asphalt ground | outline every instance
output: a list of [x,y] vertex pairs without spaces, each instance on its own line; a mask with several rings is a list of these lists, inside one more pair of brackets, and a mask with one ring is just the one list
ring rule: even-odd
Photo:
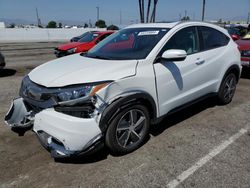
[[46,150],[41,146],[34,133],[29,131],[22,138],[12,132],[4,123],[4,117],[13,98],[17,97],[22,77],[35,67],[47,61],[54,59],[53,49],[61,42],[56,43],[36,43],[0,44],[0,51],[5,55],[7,65],[5,70],[0,71],[0,187],[186,187],[224,187],[229,188],[250,187],[250,70],[244,68],[242,77],[239,82],[234,99],[228,106],[217,106],[213,98],[203,101],[166,118],[159,124],[151,128],[151,135],[147,142],[138,150],[125,156],[112,156],[105,148],[93,155],[76,159],[54,161]]

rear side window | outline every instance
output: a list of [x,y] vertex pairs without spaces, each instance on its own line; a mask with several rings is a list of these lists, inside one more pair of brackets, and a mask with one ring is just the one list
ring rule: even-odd
[[201,39],[203,43],[202,48],[202,50],[208,50],[225,46],[229,43],[230,39],[226,35],[219,31],[215,29],[209,27],[205,27],[201,26],[203,27],[199,27],[199,30],[201,35]]

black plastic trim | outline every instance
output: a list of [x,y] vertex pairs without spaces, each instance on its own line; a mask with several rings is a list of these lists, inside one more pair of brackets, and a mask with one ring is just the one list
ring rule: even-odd
[[140,92],[136,93],[131,93],[130,95],[123,97],[121,97],[116,100],[107,107],[106,108],[102,114],[102,116],[99,125],[102,132],[105,132],[107,129],[109,124],[117,114],[118,113],[123,109],[132,105],[141,103],[143,101],[147,102],[146,106],[147,108],[147,105],[150,105],[151,109],[150,109],[149,113],[151,113],[151,119],[155,119],[157,116],[157,109],[156,105],[152,96],[147,93],[143,92]]
[[238,65],[234,64],[235,65],[230,66],[225,73],[222,80],[221,79],[221,83],[229,73],[236,71],[236,73],[239,75],[236,75],[237,80],[237,84],[239,80],[241,75],[240,68]]

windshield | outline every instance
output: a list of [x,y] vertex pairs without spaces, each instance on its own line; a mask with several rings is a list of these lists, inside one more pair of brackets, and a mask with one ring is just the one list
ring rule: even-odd
[[91,32],[86,32],[81,35],[77,37],[79,38],[82,38],[83,37],[89,33]]
[[245,40],[250,40],[250,32],[246,34],[242,39]]
[[101,42],[87,53],[86,52],[85,56],[95,58],[105,59],[120,60],[139,59],[143,59],[147,57],[147,56],[155,46],[169,30],[168,28],[127,28],[129,29],[124,29],[112,35]]
[[95,38],[99,36],[99,35],[100,34],[96,33],[89,32],[83,36],[78,42],[90,42],[94,40]]

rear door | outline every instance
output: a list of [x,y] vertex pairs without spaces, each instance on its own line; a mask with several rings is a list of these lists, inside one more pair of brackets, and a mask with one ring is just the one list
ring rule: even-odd
[[220,75],[223,70],[221,69],[226,66],[223,64],[228,64],[231,60],[229,59],[231,54],[225,54],[229,52],[228,49],[227,44],[229,43],[230,39],[230,38],[221,32],[211,27],[200,26],[198,27],[200,38],[201,50],[201,54],[204,58],[205,63],[203,64],[204,70],[207,74],[206,74],[201,78],[203,83],[206,84],[203,86],[207,88],[207,92],[215,92],[218,84],[219,84],[220,80]]

